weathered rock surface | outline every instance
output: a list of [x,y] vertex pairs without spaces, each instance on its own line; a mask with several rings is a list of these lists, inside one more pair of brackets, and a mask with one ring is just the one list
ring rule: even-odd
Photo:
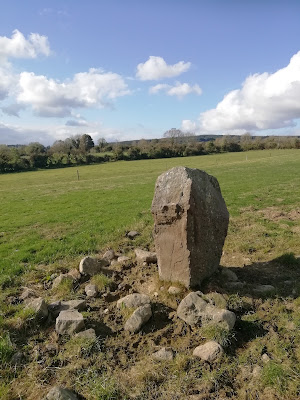
[[80,332],[75,335],[77,337],[85,338],[87,339],[96,340],[96,334],[94,329],[91,328]]
[[119,308],[123,307],[132,308],[137,308],[144,305],[149,304],[150,304],[150,297],[144,294],[134,293],[126,296],[122,298],[117,301],[117,307]]
[[138,262],[142,263],[144,262],[148,264],[155,263],[157,262],[157,257],[155,252],[151,252],[140,249],[136,249],[134,250],[135,252],[136,258]]
[[258,285],[253,288],[253,292],[259,295],[262,295],[274,292],[275,291],[275,287],[271,285]]
[[190,325],[201,325],[205,324],[209,322],[218,323],[223,323],[228,330],[232,329],[235,323],[236,317],[234,313],[225,309],[221,309],[211,304],[204,299],[201,292],[192,292],[187,295],[181,302],[178,307],[177,312],[178,317],[180,318]]
[[63,388],[58,386],[55,386],[49,391],[45,399],[46,400],[78,400],[78,399],[77,395],[68,389]]
[[52,289],[57,288],[63,281],[67,281],[68,280],[73,282],[74,280],[74,279],[71,275],[67,274],[61,274],[53,280]]
[[181,293],[181,289],[177,287],[173,286],[170,286],[168,290],[168,293],[172,295],[177,295]]
[[85,257],[80,261],[79,270],[81,274],[92,276],[101,273],[103,268],[109,266],[109,261],[106,259],[98,259],[87,256],[88,257]]
[[48,314],[48,308],[46,303],[43,298],[39,297],[28,301],[25,308],[34,310],[37,319],[43,319],[47,318]]
[[65,334],[71,335],[80,331],[83,330],[85,325],[83,316],[76,310],[67,310],[65,311],[61,311],[59,315],[56,320],[56,326],[55,328],[57,333],[62,335]]
[[29,299],[29,298],[33,298],[37,297],[35,293],[32,289],[26,287],[22,289],[24,290],[23,291],[19,297],[19,299],[23,301]]
[[180,282],[187,287],[193,287],[199,285],[203,279],[213,274],[219,266],[223,246],[227,233],[229,216],[217,179],[203,171],[182,167],[176,167],[159,176],[156,183],[155,192],[152,204],[152,212],[154,219],[154,238],[158,262],[159,275],[161,279],[173,282]]
[[119,256],[117,260],[118,263],[122,265],[128,264],[130,262],[130,258],[126,256]]
[[110,261],[114,260],[116,256],[115,257],[115,253],[114,250],[110,249],[108,250],[103,254],[103,258],[109,261]]
[[210,341],[202,345],[201,345],[195,348],[193,352],[193,355],[202,359],[206,361],[211,362],[215,361],[218,357],[220,357],[223,352],[223,349],[221,345],[214,341]]
[[221,267],[221,276],[226,279],[226,280],[230,282],[234,282],[238,281],[238,278],[235,272],[227,268],[223,267],[222,269]]
[[86,310],[86,301],[84,300],[70,300],[68,301],[56,301],[50,304],[49,305],[49,310],[55,318],[56,317],[57,317],[61,311],[71,310],[75,310],[82,311]]
[[174,356],[173,351],[170,349],[168,349],[164,347],[158,351],[152,354],[152,358],[156,360],[171,361],[173,360]]
[[81,275],[79,271],[77,270],[79,269],[74,268],[70,270],[67,274],[68,275],[75,279],[75,280],[79,280],[81,279]]
[[130,239],[132,240],[136,238],[136,237],[140,235],[140,233],[136,231],[131,231],[127,233],[126,236]]
[[152,314],[151,306],[150,304],[146,304],[136,309],[126,322],[124,328],[127,331],[134,333],[138,332],[145,323],[151,318]]
[[88,284],[88,286],[87,284],[85,288],[85,292],[87,296],[87,297],[92,298],[92,297],[96,297],[98,293],[98,289],[96,285],[92,284]]

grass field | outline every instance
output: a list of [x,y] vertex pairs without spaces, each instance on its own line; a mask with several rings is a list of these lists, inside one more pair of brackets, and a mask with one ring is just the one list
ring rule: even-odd
[[[170,400],[230,399],[247,400],[295,400],[300,393],[299,381],[300,371],[300,299],[300,262],[294,255],[300,255],[300,150],[271,150],[182,158],[108,163],[99,165],[0,175],[0,342],[0,398],[7,400],[24,399],[28,400],[41,399],[54,383],[71,388],[88,400]],[[49,318],[45,324],[37,324],[31,309],[27,310],[18,301],[22,285],[32,288],[49,303],[58,299],[85,298],[84,289],[85,279],[78,286],[62,285],[55,291],[52,286],[53,275],[78,267],[79,259],[88,254],[99,255],[109,248],[131,256],[133,247],[153,248],[151,233],[153,225],[150,209],[156,177],[163,172],[178,165],[202,169],[218,178],[230,215],[230,223],[221,264],[232,268],[246,285],[242,290],[228,289],[217,276],[204,284],[202,290],[208,296],[221,292],[223,306],[237,314],[237,321],[234,331],[230,333],[213,329],[189,329],[179,319],[169,317],[169,313],[176,310],[179,301],[187,292],[183,291],[178,299],[159,289],[169,285],[158,280],[156,265],[149,268],[136,265],[119,273],[119,280],[114,284],[126,283],[135,291],[143,293],[151,287],[158,295],[151,298],[154,315],[142,333],[130,336],[123,329],[125,314],[116,310],[114,297],[127,294],[118,288],[110,301],[104,295],[89,301],[88,310],[84,314],[86,326],[95,328],[98,338],[96,343],[78,338],[58,337],[54,330],[54,321]],[[204,341],[214,339],[225,345],[225,353],[221,360],[210,366],[191,357],[192,349]],[[171,363],[156,363],[148,357],[159,346],[171,346],[177,355]],[[274,285],[275,291],[266,295],[257,295],[252,290],[254,283]],[[103,286],[103,293],[109,294],[110,279],[100,275],[92,278]],[[125,232],[133,229],[142,233],[133,242],[125,237]],[[11,361],[16,352],[23,353],[23,361],[19,366]],[[261,361],[264,354],[268,355],[269,361]],[[77,180],[77,168],[81,176]]]
[[0,282],[8,282],[16,273],[38,263],[51,264],[65,258],[69,260],[76,259],[83,254],[95,253],[120,240],[124,235],[124,231],[135,228],[144,229],[149,239],[149,227],[152,223],[150,211],[155,181],[158,175],[169,168],[179,165],[202,169],[218,178],[231,218],[230,230],[225,249],[233,255],[237,252],[249,258],[249,248],[252,252],[250,258],[267,260],[284,252],[296,252],[299,245],[299,233],[296,226],[299,221],[288,218],[266,219],[261,210],[266,210],[271,207],[288,213],[299,206],[300,182],[300,158],[298,150],[281,150],[226,154],[184,158],[109,163],[95,166],[86,166],[78,168],[81,180],[77,181],[77,168],[72,168],[4,175],[0,176],[1,209],[0,218]]

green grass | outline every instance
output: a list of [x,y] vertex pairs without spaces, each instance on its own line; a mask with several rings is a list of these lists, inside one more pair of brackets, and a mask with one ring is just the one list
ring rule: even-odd
[[[8,283],[21,272],[37,264],[51,264],[67,257],[74,259],[84,254],[92,254],[104,249],[107,245],[121,240],[126,229],[136,227],[145,231],[148,236],[139,240],[149,240],[152,221],[150,210],[155,181],[158,175],[173,166],[180,165],[202,169],[218,178],[224,197],[232,218],[229,234],[232,239],[227,250],[248,253],[267,253],[276,246],[276,252],[278,256],[285,252],[295,252],[298,244],[290,226],[266,220],[257,212],[268,207],[277,206],[289,210],[299,202],[299,181],[300,159],[298,150],[258,151],[184,158],[109,163],[95,166],[79,167],[81,180],[77,181],[77,167],[51,170],[0,175],[1,206],[0,221],[1,230],[0,235],[0,281]],[[254,236],[250,241],[237,243],[238,238],[243,236],[243,230],[237,229],[236,225],[241,219],[246,224],[248,236]],[[268,235],[262,250],[260,241]],[[260,228],[258,232],[254,222],[260,222]]]

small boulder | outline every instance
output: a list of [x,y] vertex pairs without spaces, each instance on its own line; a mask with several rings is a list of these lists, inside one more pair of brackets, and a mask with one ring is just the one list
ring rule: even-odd
[[126,296],[122,298],[117,301],[117,307],[120,308],[124,307],[131,308],[137,308],[144,305],[149,304],[150,304],[150,297],[144,294],[134,293]]
[[129,263],[130,262],[130,258],[126,256],[119,256],[117,260],[118,263],[122,265],[125,265]]
[[174,355],[172,350],[164,347],[158,351],[152,354],[152,358],[156,360],[163,361],[171,361],[174,359]]
[[37,297],[35,293],[32,289],[26,287],[22,289],[24,290],[23,291],[19,297],[20,300],[24,301],[30,298],[34,298]]
[[138,332],[145,323],[151,318],[152,314],[151,306],[150,304],[146,304],[136,309],[126,322],[124,328],[125,330],[131,332],[129,333],[134,333]]
[[144,262],[148,264],[156,263],[157,261],[157,257],[155,252],[151,252],[140,249],[136,249],[134,250],[135,252],[136,258],[139,263],[144,263]]
[[36,314],[36,318],[41,320],[47,318],[48,314],[48,308],[46,303],[43,298],[39,297],[31,300],[27,303],[25,308],[34,310],[35,314]]
[[61,301],[61,311],[66,310],[74,309],[75,310],[82,311],[86,310],[86,301],[81,299],[77,300],[73,300],[65,301]]
[[98,293],[98,289],[96,285],[92,284],[88,284],[88,286],[87,284],[85,288],[85,292],[87,296],[87,297],[91,298],[96,297]]
[[168,290],[168,293],[172,295],[177,295],[181,293],[181,289],[177,287],[173,286],[170,286]]
[[221,274],[222,278],[226,279],[227,281],[232,282],[238,281],[238,278],[235,272],[228,268],[222,267],[221,270]]
[[136,231],[131,231],[127,233],[126,236],[130,239],[132,240],[136,238],[136,237],[140,235],[140,233]]
[[53,280],[52,288],[54,289],[58,287],[62,282],[68,280],[74,282],[74,278],[71,275],[67,274],[61,274]]
[[74,268],[72,269],[66,274],[70,276],[75,280],[79,281],[81,279],[81,275],[78,269]]
[[55,386],[49,391],[45,398],[45,400],[78,400],[78,398],[76,394],[68,389],[63,388],[58,386]]
[[223,349],[221,345],[214,341],[210,341],[202,345],[201,345],[195,348],[193,352],[193,355],[205,361],[212,362],[219,358],[223,352]]
[[209,322],[216,323],[223,323],[228,330],[232,329],[235,323],[236,317],[234,313],[230,311],[216,307],[208,302],[202,297],[204,295],[200,292],[192,292],[187,295],[181,302],[178,307],[177,312],[178,317],[180,318],[190,325],[201,325],[205,324]]
[[104,259],[108,260],[110,262],[115,259],[116,255],[115,257],[115,253],[114,250],[110,249],[108,250],[104,253],[103,258]]
[[75,335],[77,337],[85,338],[87,339],[96,340],[96,334],[94,329],[91,328],[80,332]]
[[80,261],[79,270],[81,274],[92,276],[101,273],[103,268],[109,266],[110,262],[106,259],[98,259],[87,256],[88,257],[85,257]]
[[254,293],[260,295],[264,295],[269,294],[275,291],[275,287],[271,285],[258,285],[254,287],[253,290]]
[[261,357],[262,362],[266,364],[270,362],[271,359],[270,358],[268,354],[264,353]]
[[76,310],[64,310],[66,311],[61,311],[59,315],[56,320],[56,326],[55,328],[57,333],[62,335],[66,334],[71,335],[80,331],[83,330],[85,325],[83,316]]

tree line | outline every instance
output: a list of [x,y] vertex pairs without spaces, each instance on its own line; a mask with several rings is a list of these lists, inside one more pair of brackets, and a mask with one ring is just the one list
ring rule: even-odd
[[136,160],[192,156],[228,152],[236,152],[252,150],[300,148],[300,139],[296,137],[278,136],[254,137],[249,134],[237,136],[224,135],[213,140],[201,141],[194,134],[184,134],[179,130],[174,128],[165,133],[163,139],[143,140],[130,142],[108,143],[101,137],[96,145],[90,135],[86,134],[74,136],[63,140],[55,141],[52,146],[47,147],[37,142],[19,146],[12,146],[0,145],[0,173],[49,168],[58,168],[77,165],[98,163],[121,160]]

